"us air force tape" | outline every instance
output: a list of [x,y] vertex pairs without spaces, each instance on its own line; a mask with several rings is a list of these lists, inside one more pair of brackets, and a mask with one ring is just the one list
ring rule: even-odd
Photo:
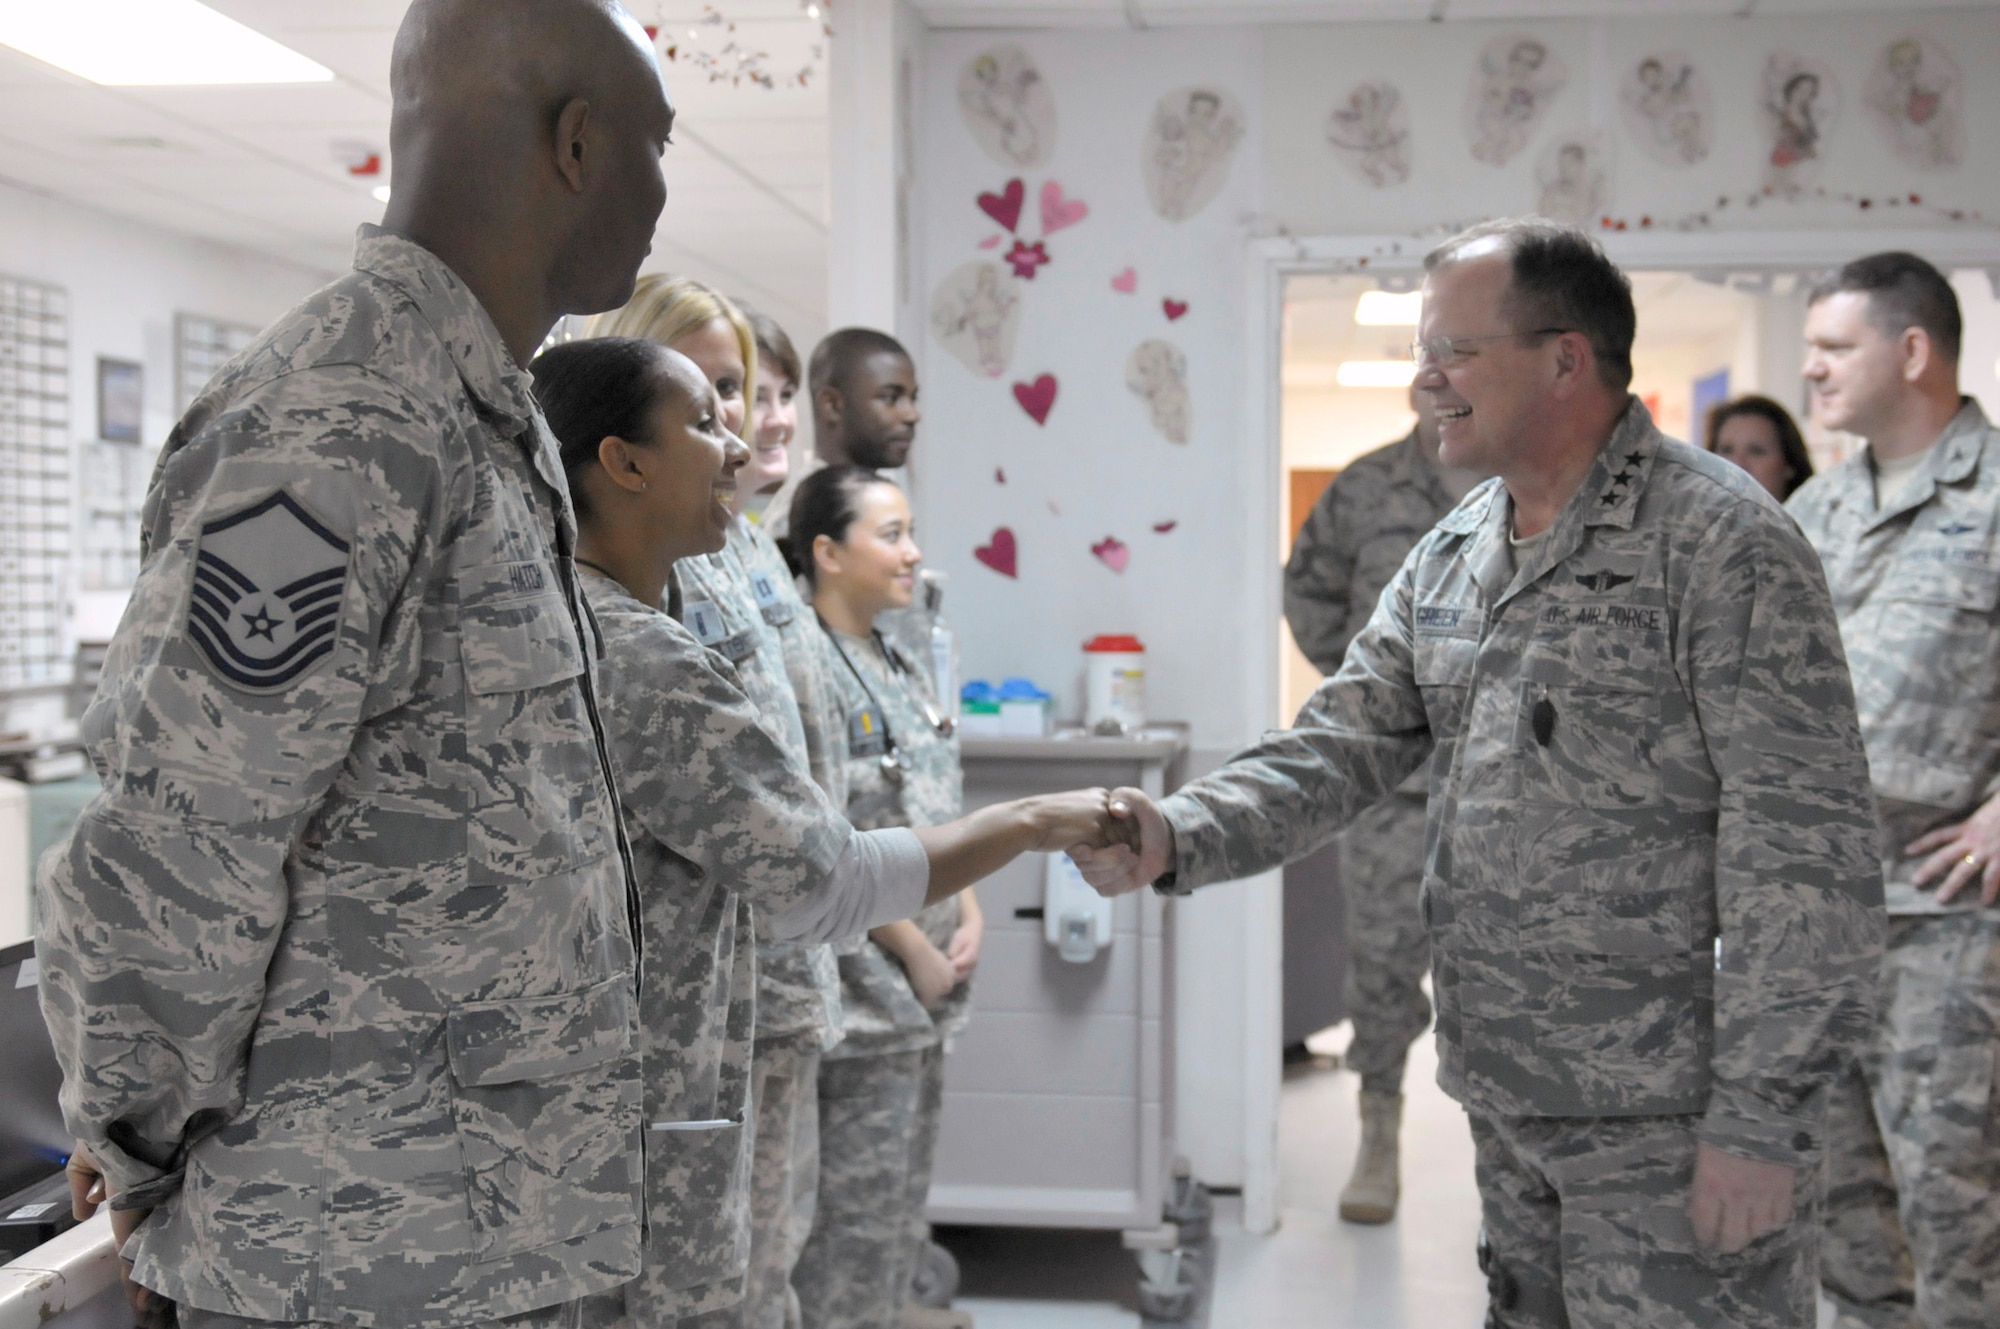
[[185,635],[222,681],[244,692],[273,693],[288,687],[333,652],[351,548],[281,489],[257,504],[203,525]]

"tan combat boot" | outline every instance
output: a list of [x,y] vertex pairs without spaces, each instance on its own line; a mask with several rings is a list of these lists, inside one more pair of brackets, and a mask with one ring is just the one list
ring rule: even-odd
[[1394,1218],[1399,1200],[1399,1135],[1403,1096],[1361,1093],[1362,1141],[1353,1174],[1339,1197],[1339,1215],[1345,1221],[1367,1224],[1385,1224]]

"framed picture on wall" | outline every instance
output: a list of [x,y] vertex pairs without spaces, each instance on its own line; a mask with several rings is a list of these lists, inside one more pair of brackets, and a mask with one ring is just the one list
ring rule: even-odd
[[99,438],[108,442],[140,444],[143,407],[143,366],[136,362],[99,357],[97,361],[97,387]]

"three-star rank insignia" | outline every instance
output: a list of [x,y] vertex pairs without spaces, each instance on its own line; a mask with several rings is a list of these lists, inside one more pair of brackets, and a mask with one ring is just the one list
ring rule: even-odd
[[221,679],[243,692],[270,693],[286,688],[333,652],[351,547],[281,489],[254,505],[203,526],[187,623],[187,638]]

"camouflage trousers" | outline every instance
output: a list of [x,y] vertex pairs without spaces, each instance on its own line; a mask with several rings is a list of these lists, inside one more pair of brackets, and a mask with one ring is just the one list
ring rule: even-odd
[[1829,1115],[1823,1285],[1842,1326],[1923,1326],[1934,1329],[2000,1325],[2000,1126],[2000,914],[1985,912],[1891,917],[1884,963],[1879,1036],[1836,1090]]
[[752,1243],[745,1299],[736,1307],[700,1318],[700,1329],[798,1329],[802,1323],[799,1298],[793,1286],[793,1274],[815,1219],[820,1169],[819,1078],[821,1043],[817,1031],[756,1039],[753,1052],[752,1093],[757,1133],[752,1169],[751,1219]]
[[[601,1295],[566,1302],[502,1318],[463,1322],[462,1329],[593,1329],[592,1306],[605,1304]],[[177,1329],[348,1329],[352,1327],[319,1322],[273,1321],[241,1317],[179,1304],[175,1309]],[[674,1325],[662,1329],[678,1329]]]
[[928,1190],[929,1167],[919,1148],[926,1087],[944,1057],[941,1045],[926,1050],[823,1059],[819,1079],[821,1169],[817,1217],[793,1278],[805,1329],[896,1329],[914,1274],[915,1232]]
[[1409,1048],[1430,1024],[1432,1009],[1421,985],[1430,968],[1430,942],[1421,916],[1420,899],[1425,847],[1425,802],[1396,793],[1353,821],[1340,838],[1340,882],[1344,894],[1350,959],[1345,988],[1353,1035],[1345,1057],[1346,1065],[1361,1076],[1363,1092],[1395,1096],[1401,1089]]
[[909,1185],[910,1248],[905,1257],[913,1280],[925,1260],[931,1240],[931,1228],[925,1215],[941,1125],[945,1071],[945,1048],[941,1046],[926,1055],[919,1091],[915,1128],[912,1134]]
[[1484,1227],[1490,1245],[1488,1329],[1813,1329],[1820,1177],[1817,1166],[1800,1170],[1795,1182],[1795,1220],[1730,1257],[1699,1248],[1686,1212],[1696,1152],[1697,1116],[1570,1118],[1499,1117],[1471,1115]]

